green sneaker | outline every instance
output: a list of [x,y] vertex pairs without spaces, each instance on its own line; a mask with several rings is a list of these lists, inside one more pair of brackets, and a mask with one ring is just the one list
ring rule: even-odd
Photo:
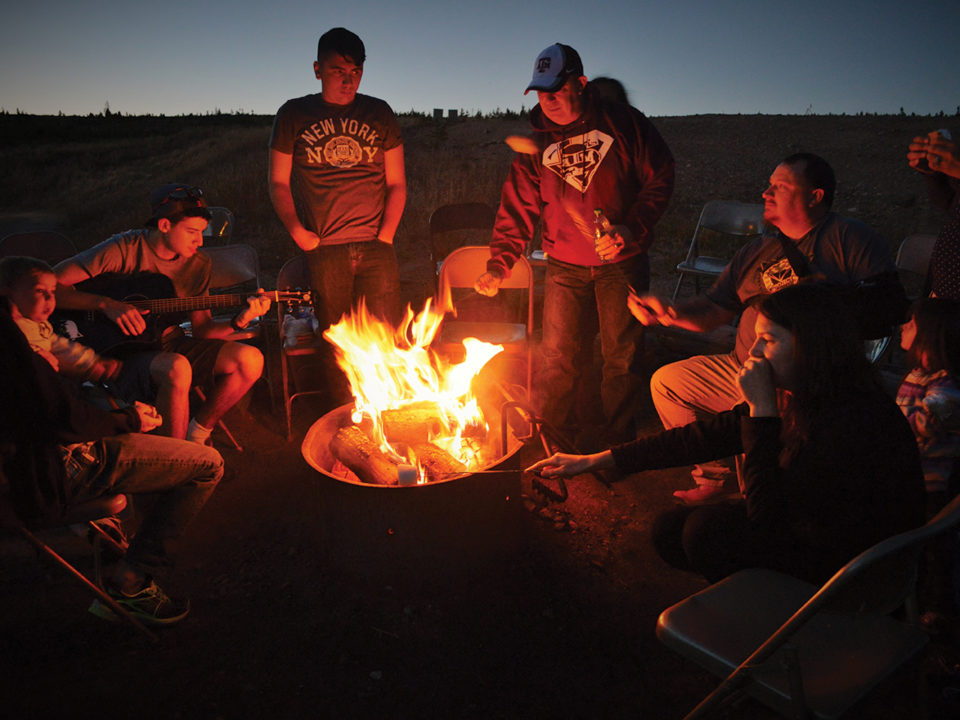
[[[171,598],[152,580],[148,585],[133,596],[129,596],[113,588],[106,588],[107,593],[122,607],[142,623],[153,625],[172,625],[182,620],[189,612],[190,607],[189,600],[177,600]],[[93,601],[88,611],[103,619],[114,621],[120,620],[115,612],[98,598]]]

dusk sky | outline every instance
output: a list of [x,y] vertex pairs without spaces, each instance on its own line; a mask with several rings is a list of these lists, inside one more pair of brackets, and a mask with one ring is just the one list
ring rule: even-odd
[[573,1],[569,0],[446,0],[342,0],[338,2],[215,0],[144,2],[133,0],[32,0],[5,7],[0,33],[0,108],[8,112],[85,114],[109,109],[126,114],[169,114],[244,111],[272,115],[284,100],[320,90],[312,69],[318,35],[333,26],[344,26],[359,34],[367,46],[367,59],[361,92],[383,98],[398,112],[439,108],[487,111],[535,105],[536,95],[523,96],[537,52],[556,41],[572,45],[581,53],[587,76],[611,75],[625,83],[632,103],[651,116],[717,113],[819,114],[868,112],[933,114],[942,111],[953,115],[960,103],[960,0],[654,0]]

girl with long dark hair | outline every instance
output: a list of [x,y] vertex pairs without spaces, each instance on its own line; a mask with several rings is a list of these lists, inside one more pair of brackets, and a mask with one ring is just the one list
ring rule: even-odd
[[770,567],[815,582],[823,581],[859,552],[886,537],[923,523],[923,485],[916,443],[910,429],[892,398],[885,395],[859,341],[851,314],[835,291],[827,286],[798,284],[759,301],[755,343],[738,376],[743,402],[727,413],[637,440],[594,455],[555,454],[529,468],[547,477],[572,476],[592,470],[614,467],[624,474],[694,463],[744,453],[741,475],[743,502],[697,507],[679,507],[655,520],[654,542],[661,557],[675,566],[696,571],[713,581],[745,567]]

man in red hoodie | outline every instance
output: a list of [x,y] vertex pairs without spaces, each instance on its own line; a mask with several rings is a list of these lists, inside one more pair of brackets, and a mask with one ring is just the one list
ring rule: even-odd
[[[653,240],[653,227],[666,209],[674,185],[674,162],[671,152],[653,124],[629,104],[592,97],[578,52],[568,45],[554,44],[539,53],[527,91],[536,90],[539,103],[530,113],[536,152],[517,153],[503,188],[486,272],[477,279],[475,289],[483,295],[496,295],[501,282],[533,236],[540,220],[543,248],[547,255],[541,364],[534,390],[534,404],[543,417],[561,429],[582,429],[582,418],[571,418],[579,369],[577,359],[582,343],[593,343],[584,333],[584,312],[597,313],[603,358],[601,397],[606,423],[602,436],[606,446],[635,438],[634,413],[641,380],[634,368],[642,329],[626,307],[629,288],[649,288],[649,248]],[[599,239],[594,228],[598,210],[608,222]]]

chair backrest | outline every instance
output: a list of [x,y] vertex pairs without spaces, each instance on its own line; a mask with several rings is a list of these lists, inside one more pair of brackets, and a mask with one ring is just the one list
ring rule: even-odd
[[[706,203],[702,210],[688,250],[687,260],[692,261],[699,255],[704,254],[704,250],[725,258],[731,257],[735,253],[735,248],[720,247],[718,243],[729,243],[731,236],[739,239],[748,238],[761,234],[763,230],[763,204],[745,203],[733,201],[714,200]],[[709,248],[705,248],[707,240],[714,240]],[[725,237],[715,238],[711,233]]]
[[431,256],[434,263],[440,263],[452,250],[465,245],[476,245],[478,241],[489,241],[496,215],[494,209],[482,202],[465,202],[445,205],[435,209],[428,220],[431,245]]
[[309,287],[309,277],[306,258],[302,253],[284,262],[277,276],[277,289],[282,290],[288,290],[305,289]]
[[[438,308],[449,311],[454,309],[453,289],[473,288],[476,278],[485,271],[487,261],[490,257],[490,250],[488,246],[465,246],[453,250],[442,263],[439,275]],[[526,324],[528,332],[532,334],[534,306],[534,278],[532,269],[526,257],[520,256],[511,271],[509,277],[504,278],[500,286],[501,290],[526,290]]]
[[763,224],[763,203],[745,203],[733,201],[714,200],[707,202],[702,210],[698,223],[698,230],[705,229],[729,235],[744,236],[758,235],[762,232]]
[[[706,203],[701,212],[688,252],[688,260],[702,253],[702,246],[712,233],[727,237],[719,239],[723,242],[729,242],[729,235],[738,238],[748,238],[761,234],[763,230],[763,205],[758,203],[745,203],[733,201],[715,200]],[[731,257],[736,249],[730,248],[720,254],[725,257]],[[719,252],[711,247],[710,252]]]
[[[441,266],[440,273],[441,288],[445,286],[452,288],[473,287],[475,281],[486,269],[486,264],[490,257],[490,249],[486,246],[465,246],[456,249],[449,254]],[[526,257],[521,256],[513,268],[509,277],[504,278],[501,284],[501,289],[524,289],[532,286],[532,273],[529,262]]]
[[222,246],[201,249],[211,259],[211,275],[210,288],[211,292],[237,290],[237,291],[256,290],[259,285],[259,260],[255,248],[246,244],[233,244]]
[[217,206],[212,206],[208,208],[212,216],[203,234],[206,244],[213,246],[225,245],[231,243],[235,221],[233,213],[227,207]]
[[[282,291],[297,290],[307,290],[310,286],[310,279],[305,255],[299,254],[284,262],[277,276],[276,285],[277,289]],[[284,317],[293,307],[292,303],[282,301],[275,303],[278,329],[282,339],[284,332],[283,323]]]
[[915,592],[920,552],[924,544],[933,538],[960,525],[960,494],[932,519],[920,527],[895,535],[867,549],[842,567],[752,656],[752,662],[758,662],[771,654],[797,629],[817,612],[870,612],[878,614],[887,614],[899,608]]
[[867,609],[879,613],[886,614],[900,607],[915,588],[920,550],[932,538],[960,525],[960,496],[957,496],[933,518],[923,526],[898,534],[871,547],[849,562],[834,575],[810,601],[817,600],[821,610],[828,609],[844,611]]
[[17,255],[37,258],[43,260],[52,265],[75,255],[77,250],[74,244],[67,236],[55,231],[15,232],[5,236],[0,241],[0,257]]
[[896,256],[896,264],[900,278],[909,299],[917,299],[924,293],[929,264],[935,242],[937,236],[930,234],[915,234],[907,236],[900,244]]

